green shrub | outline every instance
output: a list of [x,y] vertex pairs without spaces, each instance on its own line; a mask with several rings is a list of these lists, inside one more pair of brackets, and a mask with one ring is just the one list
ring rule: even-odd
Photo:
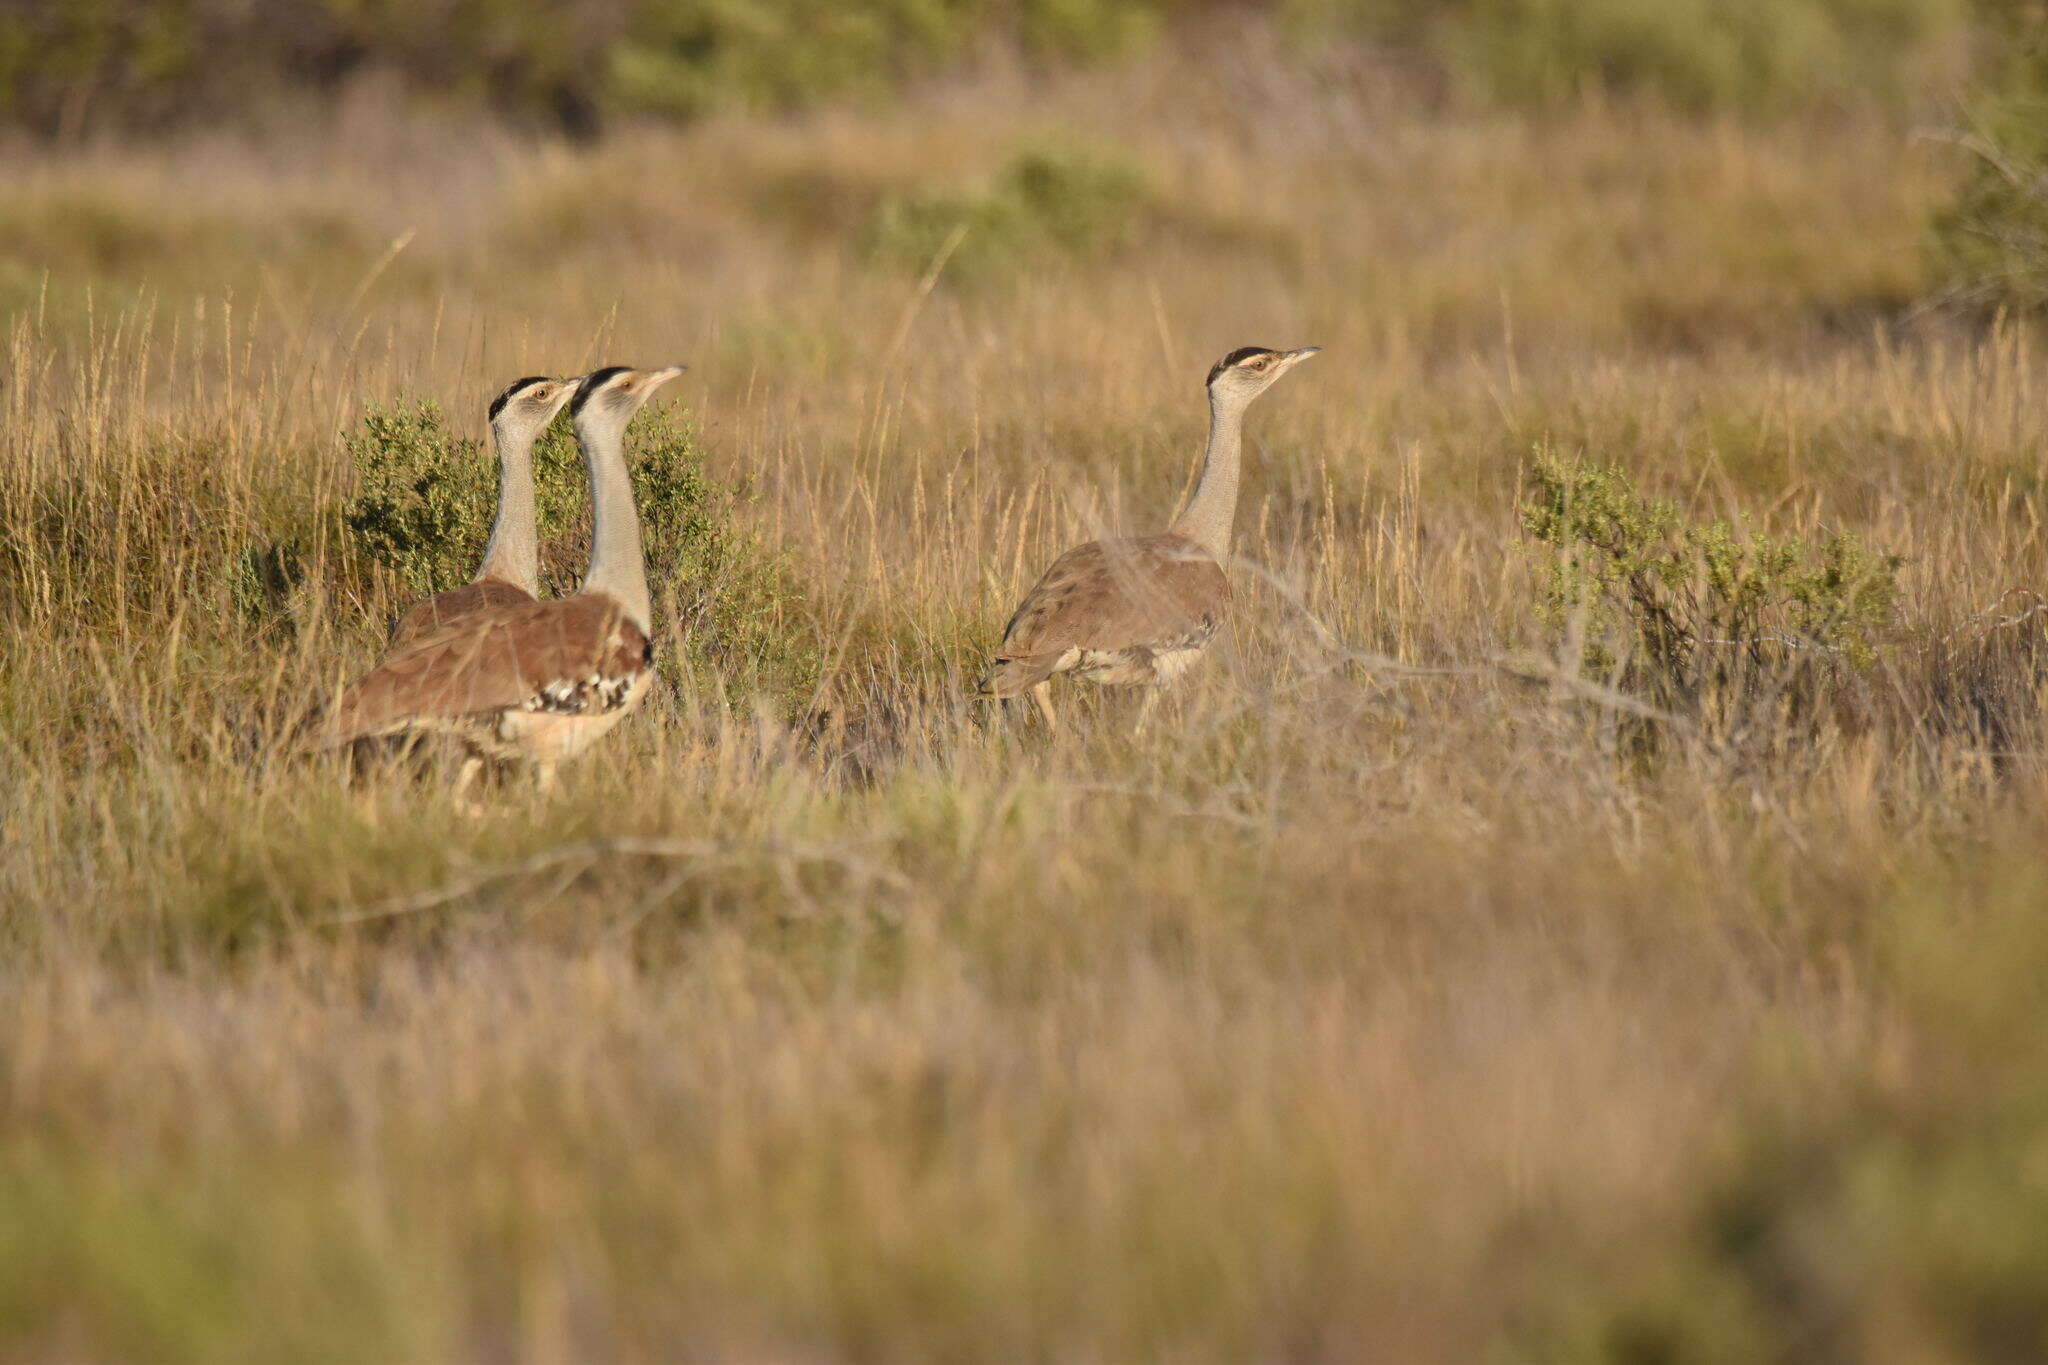
[[[1147,46],[1166,24],[1219,27],[1257,21],[1256,9],[1217,0],[847,0],[459,0],[414,7],[350,0],[307,0],[257,5],[244,0],[54,0],[0,8],[0,120],[51,133],[103,124],[156,128],[168,121],[236,117],[283,93],[330,94],[361,70],[395,73],[421,91],[588,137],[610,112],[687,118],[724,108],[784,108],[882,94],[1003,45],[1041,63],[1111,60]],[[1482,100],[1546,104],[1598,90],[1643,95],[1695,110],[1741,113],[1822,103],[1924,100],[1967,50],[1973,15],[1969,0],[1286,0],[1281,7],[1317,45],[1348,34],[1396,49],[1426,72]],[[1985,0],[1993,16],[2025,6]]]
[[728,0],[708,5],[642,4],[635,28],[612,49],[607,79],[609,95],[621,108],[686,117],[726,105],[769,109],[807,103],[835,94],[876,90],[906,69],[925,65],[957,50],[973,27],[970,17],[945,4],[911,0],[845,6],[830,0]]
[[1969,161],[1954,199],[1934,218],[1931,246],[1950,300],[1983,307],[2038,311],[2048,303],[2048,33],[2043,33],[2038,20],[2015,5],[1994,28],[2002,61],[1967,108],[1959,143]]
[[1829,103],[1910,101],[1927,95],[1962,60],[1972,23],[1968,0],[1451,0],[1437,5],[1400,0],[1296,0],[1289,6],[1297,21],[1314,29],[1347,28],[1401,48],[1440,70],[1465,94],[1481,101],[1521,105],[1565,103],[1594,92],[1646,96],[1692,112],[1746,114]]
[[846,94],[880,92],[1004,42],[1040,60],[1094,60],[1117,56],[1147,41],[1156,27],[1153,6],[1116,0],[1008,0],[988,6],[945,0],[466,0],[423,6],[320,0],[252,4],[245,0],[51,0],[44,4],[0,8],[0,120],[48,133],[76,132],[89,124],[140,127],[244,115],[283,93],[329,94],[361,70],[391,72],[436,98],[486,106],[519,121],[551,123],[574,136],[594,135],[608,111],[690,117],[723,107],[794,107]]
[[1041,56],[1085,60],[1109,60],[1145,46],[1155,37],[1160,25],[1160,15],[1151,4],[1121,3],[1117,0],[1031,0],[1019,7],[1018,28],[1026,49]]
[[929,188],[883,198],[860,237],[864,253],[871,261],[908,270],[924,270],[957,230],[966,229],[950,268],[956,275],[993,274],[1024,260],[1051,254],[1082,260],[1111,254],[1139,240],[1152,197],[1142,169],[1123,153],[1062,143],[1025,150],[1014,156],[992,183],[980,188]]
[[1711,710],[1732,718],[1753,703],[1809,705],[1833,669],[1871,664],[1896,598],[1897,557],[1872,553],[1852,534],[1828,531],[1813,539],[1772,537],[1747,519],[1689,522],[1673,501],[1642,497],[1619,467],[1543,455],[1535,465],[1520,519],[1530,535],[1551,549],[1540,604],[1545,623],[1581,635],[1584,667],[1665,708],[1696,715]]
[[[646,548],[657,630],[673,616],[683,627],[684,654],[663,653],[663,669],[673,682],[686,677],[742,697],[761,693],[793,705],[816,685],[819,652],[796,624],[806,618],[804,593],[789,562],[735,523],[743,492],[712,479],[690,425],[671,407],[644,412],[629,431],[629,459]],[[387,599],[395,606],[468,582],[488,540],[496,503],[496,462],[478,441],[454,436],[440,407],[429,400],[371,409],[345,441],[358,485],[341,516],[348,557],[375,566],[397,592]],[[543,593],[573,592],[589,553],[586,476],[572,435],[559,423],[536,446],[534,460]]]
[[406,601],[455,588],[470,577],[486,543],[495,505],[494,464],[483,455],[475,441],[453,437],[439,404],[426,401],[370,409],[345,441],[357,489],[342,514],[350,546],[391,574]]
[[[806,626],[813,616],[804,590],[788,557],[765,546],[756,534],[735,524],[737,509],[752,494],[714,480],[705,469],[703,450],[677,408],[664,406],[641,415],[631,432],[635,500],[641,516],[658,625],[672,612],[682,628],[687,654],[668,661],[672,681],[686,671],[696,686],[740,699],[763,694],[790,708],[806,701],[816,685],[823,659]],[[575,566],[586,562],[587,531],[572,540]],[[559,576],[564,569],[559,541],[552,561]]]
[[951,0],[722,0],[704,5],[645,0],[609,54],[605,88],[606,103],[627,110],[689,117],[720,107],[779,108],[809,104],[838,95],[877,93],[970,56],[976,46],[1006,38],[1042,60],[1106,60],[1144,46],[1157,28],[1152,6],[1115,0],[1013,0],[991,6]]
[[397,72],[442,98],[453,96],[523,117],[540,116],[568,126],[587,116],[593,55],[616,26],[611,0],[555,5],[539,0],[467,0],[425,7],[329,0],[250,4],[243,0],[55,0],[0,12],[0,118],[47,133],[96,127],[155,128],[169,122],[245,116],[283,92],[329,93],[358,71],[374,68]]
[[1904,91],[1916,53],[1961,28],[1963,5],[1931,0],[1515,0],[1494,0],[1475,7],[1475,19],[1453,43],[1453,65],[1461,77],[1485,94],[1520,102],[1553,102],[1600,88],[1653,95],[1679,107],[1702,112],[1752,112],[1828,98],[1874,95],[1896,98]]

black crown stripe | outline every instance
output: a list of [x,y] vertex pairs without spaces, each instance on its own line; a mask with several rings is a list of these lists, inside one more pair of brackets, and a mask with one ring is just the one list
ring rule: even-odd
[[1212,383],[1222,372],[1256,356],[1278,354],[1271,348],[1256,346],[1247,346],[1236,349],[1219,360],[1209,373],[1205,383]]
[[497,396],[489,406],[488,419],[494,421],[511,399],[524,390],[536,384],[547,382],[549,376],[527,376],[516,380]]
[[584,378],[570,404],[570,412],[572,419],[579,414],[592,395],[620,375],[630,372],[630,367],[620,366],[608,366],[592,372]]

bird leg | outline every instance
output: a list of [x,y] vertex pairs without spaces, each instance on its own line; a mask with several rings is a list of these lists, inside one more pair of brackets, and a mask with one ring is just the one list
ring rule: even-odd
[[457,810],[467,818],[479,818],[484,812],[483,803],[470,794],[470,790],[483,767],[483,761],[479,756],[471,755],[465,758],[458,771],[453,784],[453,801]]
[[1032,700],[1050,732],[1057,733],[1058,727],[1057,717],[1050,699],[1050,679],[1037,683],[1029,689]]

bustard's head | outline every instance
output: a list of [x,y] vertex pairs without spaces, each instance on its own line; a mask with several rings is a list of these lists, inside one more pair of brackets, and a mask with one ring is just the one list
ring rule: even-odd
[[1263,347],[1251,346],[1237,349],[1219,360],[1209,373],[1207,380],[1208,391],[1214,396],[1244,403],[1261,393],[1281,375],[1306,358],[1320,352],[1320,347],[1310,347],[1281,351]]
[[609,366],[595,371],[584,377],[570,405],[571,416],[579,426],[593,424],[599,427],[622,428],[648,399],[665,383],[684,372],[685,366],[673,366],[643,370],[619,366]]
[[509,438],[536,439],[577,391],[578,380],[530,376],[515,381],[496,397],[489,407],[488,416],[491,427],[501,440]]

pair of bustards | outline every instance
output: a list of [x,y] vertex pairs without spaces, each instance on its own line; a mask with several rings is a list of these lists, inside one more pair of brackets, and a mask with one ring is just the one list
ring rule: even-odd
[[[321,721],[313,743],[325,747],[449,734],[466,746],[465,782],[486,764],[530,763],[549,779],[556,764],[585,750],[640,702],[653,676],[649,587],[624,447],[625,428],[644,402],[683,367],[648,370],[608,366],[577,380],[522,378],[492,402],[488,415],[500,462],[500,497],[495,527],[474,581],[415,605],[400,618],[381,662],[347,689]],[[1105,685],[1145,687],[1139,724],[1159,689],[1190,665],[1218,630],[1232,593],[1224,568],[1237,503],[1244,413],[1251,400],[1316,349],[1244,347],[1224,356],[1207,375],[1210,430],[1196,492],[1165,534],[1091,541],[1062,554],[1023,599],[1008,623],[983,686],[997,699],[1029,694],[1049,728],[1058,725],[1049,695],[1051,679],[1064,673]],[[586,576],[574,595],[539,600],[532,447],[566,404],[586,463],[593,512],[591,556]]]

